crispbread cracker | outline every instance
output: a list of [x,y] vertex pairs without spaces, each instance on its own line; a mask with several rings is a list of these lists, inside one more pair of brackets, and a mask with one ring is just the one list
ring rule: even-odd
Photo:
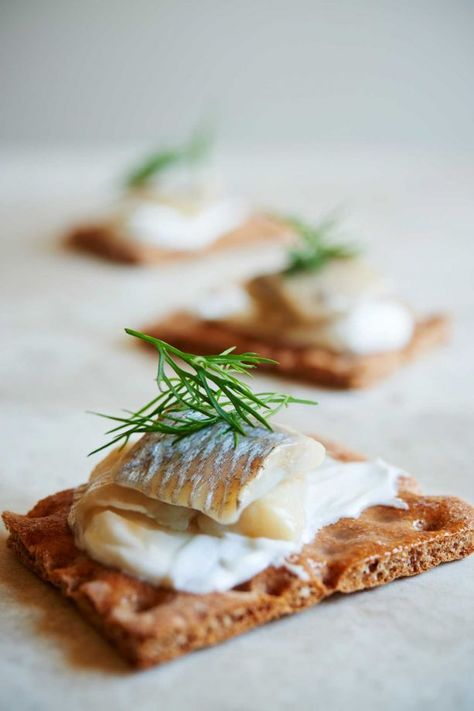
[[[345,593],[385,584],[399,577],[415,575],[439,564],[469,555],[474,549],[474,509],[466,503],[453,497],[426,497],[416,494],[412,479],[401,481],[400,495],[408,504],[408,510],[379,506],[368,509],[357,519],[342,519],[335,524],[323,528],[300,553],[290,558],[288,567],[269,568],[230,591],[200,595],[178,592],[154,586],[97,563],[76,548],[67,520],[74,490],[60,492],[40,501],[27,516],[6,512],[3,517],[10,534],[8,544],[25,564],[43,579],[60,588],[64,595],[74,601],[84,616],[105,635],[135,667],[147,667],[167,661],[199,648],[215,644],[269,621],[314,605],[335,592]],[[341,448],[329,448],[330,454],[344,460],[361,459]]]
[[280,341],[243,334],[220,322],[201,320],[189,313],[183,311],[174,313],[162,321],[145,326],[143,330],[148,334],[161,339],[183,350],[203,354],[212,354],[220,352],[231,346],[235,346],[238,353],[251,351],[278,361],[278,366],[265,366],[285,376],[311,383],[335,388],[350,389],[366,387],[387,376],[405,364],[447,340],[450,322],[444,315],[434,315],[418,322],[412,339],[408,345],[399,350],[363,356],[346,353],[341,354],[316,346],[301,347],[285,344],[284,338]]
[[122,237],[118,232],[111,227],[99,224],[81,227],[74,230],[66,236],[65,242],[66,246],[77,250],[94,254],[112,261],[137,265],[142,264],[153,264],[198,256],[230,247],[248,246],[267,241],[271,242],[288,240],[288,228],[273,218],[263,215],[254,215],[242,225],[223,235],[208,247],[196,250],[178,250],[166,249]]

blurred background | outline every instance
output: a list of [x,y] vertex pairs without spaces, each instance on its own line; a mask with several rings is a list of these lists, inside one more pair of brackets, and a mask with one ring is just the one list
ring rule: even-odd
[[[410,470],[422,470],[427,446],[445,438],[448,459],[461,431],[470,432],[473,394],[467,386],[474,357],[474,341],[469,335],[474,318],[472,293],[474,161],[474,3],[469,0],[339,0],[242,0],[238,2],[170,0],[17,0],[0,2],[0,236],[2,253],[0,285],[7,305],[0,313],[0,330],[8,334],[0,363],[10,375],[2,393],[24,420],[27,412],[44,426],[40,412],[53,411],[55,431],[59,411],[81,424],[75,452],[67,451],[70,471],[82,477],[82,454],[96,446],[100,423],[83,415],[85,410],[114,411],[148,396],[151,373],[148,359],[142,361],[121,335],[124,325],[140,328],[179,306],[188,306],[202,290],[274,268],[283,258],[278,248],[247,250],[148,269],[133,269],[66,252],[59,247],[64,232],[106,208],[120,191],[125,170],[148,148],[186,140],[201,119],[214,121],[218,135],[218,163],[228,189],[262,206],[312,218],[340,206],[348,234],[397,285],[400,294],[421,313],[443,310],[456,316],[453,345],[366,393],[359,394],[354,408],[350,394],[324,393],[314,422],[318,431],[376,455],[383,439],[385,456]],[[432,464],[441,490],[450,490],[442,457]],[[424,432],[416,442],[406,427],[407,416]],[[460,476],[459,494],[472,485]],[[372,427],[357,427],[365,413]],[[15,427],[15,417],[7,415],[6,428]],[[433,427],[430,438],[424,435],[427,421]],[[450,404],[439,394],[450,392]]]
[[458,148],[474,147],[474,102],[473,79],[474,55],[474,3],[469,0],[343,0],[336,2],[317,0],[245,0],[225,3],[220,0],[82,0],[2,0],[0,24],[0,140],[6,144],[94,145],[155,142],[162,137],[181,138],[205,115],[217,120],[224,145],[233,147],[363,143]]
[[[153,269],[136,270],[62,251],[58,246],[65,231],[107,208],[120,190],[125,170],[148,148],[186,140],[199,121],[209,120],[217,126],[219,168],[229,189],[259,205],[312,218],[340,206],[349,237],[398,284],[399,292],[422,313],[439,309],[454,313],[461,326],[456,332],[457,361],[432,359],[364,396],[368,412],[378,407],[381,432],[394,431],[394,449],[402,437],[409,452],[403,412],[385,404],[404,400],[423,418],[442,404],[427,373],[438,379],[443,375],[463,414],[474,398],[465,387],[474,351],[467,324],[474,320],[472,293],[474,162],[474,3],[469,0],[339,0],[242,0],[238,2],[170,0],[0,0],[0,208],[2,288],[8,305],[0,315],[0,326],[11,335],[2,355],[5,371],[13,375],[3,389],[5,397],[32,407],[68,407],[72,413],[119,408],[148,392],[150,373],[147,360],[140,371],[133,349],[122,348],[122,326],[140,327],[179,306],[188,306],[202,289],[270,269],[282,260],[277,249],[246,250]],[[326,394],[320,428],[346,441],[354,435],[354,414],[341,394]],[[97,422],[82,418],[87,445],[79,439],[78,452],[96,445]],[[352,445],[370,451],[375,434],[364,430]],[[136,370],[131,382],[120,379],[124,367]],[[45,378],[24,377],[41,365]],[[81,388],[70,380],[74,368]],[[444,433],[445,417],[436,424]]]

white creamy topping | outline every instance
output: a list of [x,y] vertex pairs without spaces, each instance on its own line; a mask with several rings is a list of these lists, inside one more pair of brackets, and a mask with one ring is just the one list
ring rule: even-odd
[[204,249],[212,244],[220,237],[240,226],[248,218],[249,212],[247,207],[242,201],[223,198],[217,198],[212,200],[194,200],[190,206],[189,201],[180,201],[137,200],[123,218],[123,228],[129,237],[144,243],[167,249],[180,251]]
[[339,352],[348,351],[355,354],[362,355],[401,349],[411,340],[414,327],[413,318],[409,310],[402,303],[389,299],[365,301],[357,304],[345,314],[331,319],[321,325],[315,335],[313,342]]
[[240,286],[235,283],[230,285],[217,287],[204,293],[197,301],[193,309],[193,313],[200,318],[207,320],[219,320],[239,314],[247,312],[252,309],[252,302],[246,291]]
[[[285,540],[242,535],[208,520],[203,522],[201,513],[195,521],[193,530],[178,531],[165,528],[157,523],[153,515],[153,509],[157,502],[144,496],[140,505],[133,503],[127,511],[126,487],[115,487],[121,490],[116,498],[109,498],[107,506],[102,505],[92,509],[80,522],[72,522],[79,547],[84,549],[96,560],[153,583],[195,593],[203,593],[227,590],[249,579],[269,566],[291,565],[287,558],[311,541],[318,530],[345,517],[357,517],[370,506],[381,505],[406,508],[406,504],[397,497],[398,481],[403,472],[379,460],[359,462],[342,463],[327,457],[324,464],[296,479],[304,480],[296,486],[302,492],[298,510],[296,490],[289,494],[288,489],[291,480],[285,479],[247,509],[260,503],[266,516],[270,512],[280,519],[302,516],[302,526],[291,529],[297,537],[293,540]],[[217,527],[214,535],[201,532],[210,522]]]

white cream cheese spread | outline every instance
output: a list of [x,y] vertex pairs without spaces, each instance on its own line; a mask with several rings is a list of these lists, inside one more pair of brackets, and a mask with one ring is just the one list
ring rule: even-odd
[[249,218],[249,210],[244,201],[217,195],[205,195],[195,192],[188,194],[170,196],[166,193],[155,192],[129,196],[118,208],[113,221],[115,226],[130,239],[165,249],[176,251],[197,250],[208,247],[221,237],[242,225]]
[[248,211],[245,205],[237,200],[222,199],[196,206],[192,211],[185,211],[177,206],[161,203],[150,204],[144,203],[136,206],[129,216],[126,225],[127,233],[132,236],[135,240],[167,249],[179,251],[203,249],[211,245],[220,237],[240,226],[248,218]]
[[364,301],[355,305],[344,314],[327,320],[315,333],[313,343],[338,352],[349,352],[359,355],[367,355],[401,349],[408,344],[412,337],[414,326],[413,318],[408,308],[403,304],[393,299],[384,299]]
[[414,328],[414,318],[409,308],[394,296],[391,286],[377,271],[360,259],[348,259],[331,262],[316,273],[303,272],[292,275],[268,275],[251,280],[245,287],[224,287],[220,292],[204,295],[195,308],[196,315],[206,319],[227,321],[240,331],[263,335],[297,345],[316,345],[338,352],[346,352],[363,355],[401,349],[411,341]]
[[[77,544],[98,561],[150,582],[189,592],[202,593],[227,590],[249,579],[269,566],[285,565],[289,557],[311,540],[319,529],[345,517],[357,517],[368,507],[378,505],[406,507],[397,496],[400,471],[382,461],[342,463],[327,457],[321,465],[325,449],[313,440],[283,427],[274,432],[259,429],[252,443],[246,442],[238,452],[232,452],[227,441],[232,435],[209,430],[207,437],[194,438],[194,459],[191,445],[187,442],[188,456],[182,452],[169,453],[169,437],[154,434],[145,436],[130,450],[114,452],[95,468],[88,485],[78,488],[69,519]],[[172,446],[180,448],[185,439]]]

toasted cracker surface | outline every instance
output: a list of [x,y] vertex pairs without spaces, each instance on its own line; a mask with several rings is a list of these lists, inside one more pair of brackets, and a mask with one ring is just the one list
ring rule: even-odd
[[363,356],[346,353],[340,354],[317,346],[303,347],[285,345],[284,341],[271,340],[243,334],[220,322],[204,321],[187,312],[182,311],[173,314],[162,321],[145,326],[143,330],[150,335],[162,339],[183,350],[204,354],[214,354],[235,345],[237,352],[253,351],[278,361],[278,365],[266,367],[288,377],[320,385],[344,389],[364,388],[391,374],[402,366],[447,340],[449,329],[449,320],[444,315],[434,315],[418,322],[411,343],[399,350]]
[[276,220],[264,215],[254,215],[244,224],[232,231],[225,234],[208,247],[200,250],[176,250],[166,249],[127,239],[119,234],[116,230],[104,224],[91,225],[78,228],[66,235],[65,242],[66,246],[80,251],[87,252],[112,261],[136,265],[145,264],[152,264],[187,258],[214,252],[229,247],[249,246],[261,242],[269,241],[273,242],[288,239],[288,229]]
[[[7,512],[2,516],[10,533],[8,544],[25,565],[46,581],[56,586],[77,605],[82,614],[136,667],[147,667],[167,661],[202,647],[216,644],[269,621],[310,607],[336,592],[346,593],[385,584],[399,577],[415,575],[442,563],[465,557],[474,551],[474,508],[462,501],[451,497],[425,497],[418,494],[412,480],[402,482],[401,496],[408,504],[408,510],[379,506],[368,509],[357,519],[344,519],[322,529],[300,553],[290,558],[288,567],[268,568],[247,582],[227,592],[199,595],[169,590],[146,583],[96,562],[76,548],[67,520],[74,490],[62,491],[40,501],[26,516]],[[342,460],[361,459],[342,448],[329,445],[330,454]]]

